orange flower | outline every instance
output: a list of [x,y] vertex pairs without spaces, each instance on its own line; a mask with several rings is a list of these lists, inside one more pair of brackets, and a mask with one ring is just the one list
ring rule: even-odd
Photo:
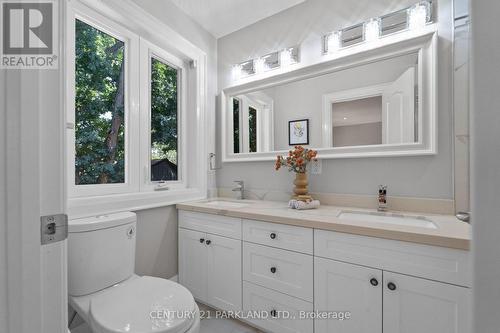
[[285,157],[281,156],[277,156],[275,165],[275,169],[278,170],[283,166],[288,166],[289,171],[300,172],[305,172],[307,164],[311,161],[317,161],[317,151],[308,149],[302,146],[298,145],[293,147],[293,149],[288,151],[288,155]]
[[279,155],[278,154],[277,159],[275,165],[275,170],[279,170],[281,166],[282,157]]

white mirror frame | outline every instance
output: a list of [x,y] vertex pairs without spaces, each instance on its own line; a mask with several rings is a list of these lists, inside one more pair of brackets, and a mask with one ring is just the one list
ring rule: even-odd
[[[419,117],[418,142],[412,143],[356,146],[344,147],[324,147],[324,138],[322,138],[322,147],[309,147],[318,150],[318,156],[322,159],[371,157],[402,156],[435,155],[437,151],[437,48],[438,39],[437,32],[433,30],[417,36],[378,47],[357,52],[351,52],[345,55],[331,60],[301,68],[288,72],[224,89],[221,93],[222,147],[222,162],[267,161],[274,160],[278,154],[286,154],[288,150],[264,152],[235,154],[231,151],[233,146],[232,125],[228,112],[231,108],[231,97],[301,80],[307,79],[395,57],[414,53],[418,53],[418,68],[419,78],[418,93]],[[328,129],[322,128],[322,137]],[[322,119],[322,124],[326,123]]]

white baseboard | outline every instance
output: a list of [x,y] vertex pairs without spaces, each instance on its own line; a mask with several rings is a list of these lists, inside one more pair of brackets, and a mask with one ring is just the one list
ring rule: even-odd
[[170,280],[178,283],[178,275],[176,275],[174,276],[168,279]]

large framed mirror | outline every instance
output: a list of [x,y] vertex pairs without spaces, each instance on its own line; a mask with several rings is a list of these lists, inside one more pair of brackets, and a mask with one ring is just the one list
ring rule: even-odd
[[437,142],[436,109],[437,86],[436,82],[437,36],[434,32],[379,47],[263,79],[225,89],[222,93],[222,123],[223,161],[272,160],[277,154],[290,150],[292,142],[302,142],[309,147],[318,150],[320,158],[334,158],[386,156],[421,155],[435,154]]

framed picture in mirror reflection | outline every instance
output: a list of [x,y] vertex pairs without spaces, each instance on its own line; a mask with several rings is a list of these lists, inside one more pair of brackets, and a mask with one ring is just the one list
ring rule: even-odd
[[301,119],[299,120],[293,120],[289,121],[288,132],[288,140],[290,146],[301,145],[309,145],[309,119]]

